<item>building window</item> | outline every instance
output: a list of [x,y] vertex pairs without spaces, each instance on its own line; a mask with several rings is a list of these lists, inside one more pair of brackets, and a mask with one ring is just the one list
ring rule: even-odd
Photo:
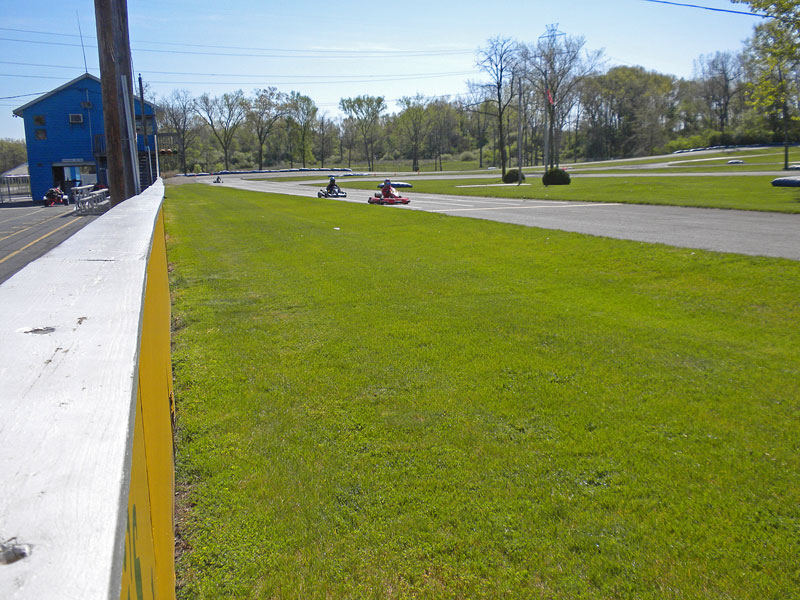
[[41,127],[46,125],[46,119],[45,115],[35,115],[33,118],[34,125],[39,126]]
[[40,140],[46,140],[47,138],[47,133],[45,129],[36,129],[35,132],[35,139]]

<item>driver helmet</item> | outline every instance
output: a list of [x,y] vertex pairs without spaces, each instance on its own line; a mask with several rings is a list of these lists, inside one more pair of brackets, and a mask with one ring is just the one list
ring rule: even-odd
[[330,176],[330,178],[329,178],[331,183],[334,183],[335,182],[335,178],[334,176]]
[[386,185],[390,185],[391,183],[389,178],[387,178],[384,180],[384,184]]

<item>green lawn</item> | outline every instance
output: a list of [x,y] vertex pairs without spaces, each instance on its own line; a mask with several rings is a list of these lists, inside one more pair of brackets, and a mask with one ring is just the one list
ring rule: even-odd
[[[783,171],[782,165],[767,163],[747,163],[740,165],[730,165],[724,163],[714,163],[690,165],[679,165],[664,167],[653,167],[644,169],[631,167],[619,168],[613,168],[605,167],[601,168],[583,167],[579,165],[568,169],[573,173],[591,173],[595,174],[602,173],[620,173],[624,174],[633,173],[683,173],[690,174],[695,173],[712,174],[721,172],[727,174],[762,172],[766,174],[778,173],[782,176],[793,176],[800,175],[797,171]],[[524,172],[528,175],[534,174],[526,168]],[[543,174],[540,169],[539,175]]]
[[[693,165],[701,165],[708,166],[716,164],[723,164],[732,159],[742,159],[746,165],[756,163],[772,164],[778,170],[782,169],[784,152],[783,147],[771,146],[773,147],[751,148],[743,147],[710,151],[675,154],[637,158],[606,161],[598,161],[591,163],[576,163],[576,167],[585,164],[601,166],[606,165],[645,166],[655,164],[666,163],[675,168]],[[789,157],[790,163],[800,161],[800,146],[789,147]],[[562,162],[569,164],[569,160],[565,158]]]
[[177,409],[178,598],[545,598],[550,599],[791,598],[800,590],[800,327],[800,263],[656,246],[359,204],[187,185],[167,188],[166,213],[173,308],[173,356]]
[[[765,176],[663,177],[574,177],[568,186],[542,186],[541,178],[529,177],[526,186],[497,186],[501,179],[412,180],[413,189],[406,191],[413,200],[413,192],[446,194],[468,196],[481,196],[550,200],[611,202],[702,207],[800,213],[800,188],[771,187],[770,182],[775,177]],[[374,189],[381,179],[357,182],[342,178],[341,185],[346,189]]]

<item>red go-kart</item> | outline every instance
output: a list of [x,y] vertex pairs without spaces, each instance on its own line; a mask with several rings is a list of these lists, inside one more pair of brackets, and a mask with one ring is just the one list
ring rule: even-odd
[[392,205],[397,204],[409,204],[410,200],[409,198],[401,196],[397,192],[394,187],[387,186],[380,192],[376,192],[373,196],[368,199],[368,203],[373,204],[388,204]]
[[61,191],[59,186],[48,189],[43,198],[46,207],[50,207],[56,204],[67,204],[68,200],[68,196]]

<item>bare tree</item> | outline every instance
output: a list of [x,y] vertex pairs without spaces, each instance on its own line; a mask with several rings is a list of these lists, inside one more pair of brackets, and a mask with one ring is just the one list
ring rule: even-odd
[[230,152],[235,136],[236,131],[245,119],[248,107],[248,103],[242,91],[240,90],[230,94],[226,93],[219,97],[210,98],[208,94],[204,94],[198,98],[196,108],[197,112],[210,128],[214,136],[219,143],[223,152],[225,170],[229,169]]
[[533,89],[543,98],[548,126],[545,136],[546,146],[545,166],[548,171],[558,165],[558,145],[560,136],[556,135],[577,101],[580,82],[597,69],[602,56],[602,51],[584,52],[585,40],[582,36],[570,36],[557,32],[555,27],[550,27],[547,34],[543,35],[533,44],[522,46],[520,50],[522,62],[528,78],[533,85]]
[[397,117],[397,123],[400,129],[405,135],[411,147],[412,155],[412,170],[418,171],[421,146],[431,125],[431,121],[427,109],[430,101],[418,93],[415,97],[402,97],[399,101],[402,111]]
[[299,148],[301,158],[302,166],[306,168],[306,161],[313,159],[310,147],[312,129],[315,122],[318,109],[311,98],[292,91],[288,98],[287,104],[289,113],[297,129]]
[[470,114],[468,125],[469,131],[478,147],[479,151],[479,168],[483,168],[483,152],[484,148],[489,141],[489,117],[493,115],[491,108],[491,101],[490,90],[484,85],[479,84],[472,81],[467,81],[468,91],[466,100],[462,105],[462,109]]
[[717,52],[712,55],[701,55],[695,64],[695,69],[701,81],[703,96],[709,111],[712,115],[720,132],[724,133],[730,121],[731,106],[734,100],[742,92],[742,85],[743,69],[741,57],[729,52]]
[[438,167],[440,171],[443,170],[442,159],[442,155],[445,149],[448,148],[457,129],[457,114],[453,106],[445,97],[431,102],[428,107],[430,125],[430,131],[428,137],[428,141],[431,152],[434,157],[434,164],[438,159]]
[[165,129],[170,130],[176,137],[182,172],[187,173],[187,163],[186,152],[196,138],[198,129],[195,100],[187,90],[175,90],[170,96],[163,99],[160,103],[160,111],[164,121]]
[[283,139],[285,146],[285,156],[288,157],[289,163],[291,168],[294,168],[294,163],[300,143],[299,140],[299,128],[293,117],[289,115],[282,121]]
[[317,121],[317,141],[321,165],[324,169],[325,158],[333,153],[333,145],[338,135],[338,129],[335,122],[323,114]]
[[507,110],[515,96],[516,74],[516,68],[518,60],[518,44],[509,38],[498,37],[488,40],[488,47],[479,50],[477,65],[490,76],[491,82],[487,85],[492,91],[490,102],[493,111],[493,115],[497,120],[497,133],[500,152],[502,174],[505,175],[506,171],[507,156],[505,130],[504,124]]
[[[354,119],[348,117],[342,121],[341,128],[341,136],[340,141],[344,148],[346,148],[348,153],[347,163],[349,168],[351,167],[352,151],[356,143],[356,138],[357,134],[356,127],[356,123]],[[343,156],[343,150],[341,153]]]
[[261,171],[264,165],[263,154],[264,148],[267,138],[273,130],[277,122],[287,114],[286,95],[280,92],[274,87],[254,90],[254,97],[250,100],[247,118],[258,141],[258,167]]
[[358,96],[354,98],[344,98],[340,100],[340,108],[347,116],[353,120],[360,134],[364,144],[365,154],[368,164],[368,169],[373,170],[374,166],[375,143],[382,113],[387,109],[383,97],[363,96]]

